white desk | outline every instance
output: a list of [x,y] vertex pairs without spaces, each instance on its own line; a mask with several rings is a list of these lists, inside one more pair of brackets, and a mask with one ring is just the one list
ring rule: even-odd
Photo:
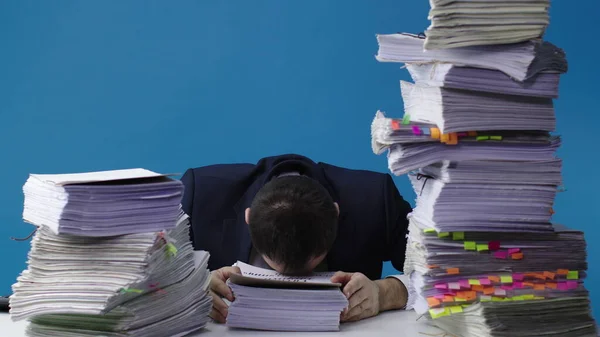
[[[306,337],[360,336],[393,337],[426,337],[429,335],[443,335],[442,331],[427,324],[424,318],[416,322],[416,314],[412,311],[395,311],[393,312],[387,312],[368,319],[356,322],[342,324],[339,332],[323,332],[319,333],[307,332],[298,333],[296,332],[273,332],[235,329],[230,329],[223,325],[210,323],[205,329],[189,337],[238,336],[255,336],[258,334],[261,336],[295,336],[299,334]],[[25,337],[25,333],[26,321],[12,322],[7,313],[0,313],[0,335],[8,337]]]

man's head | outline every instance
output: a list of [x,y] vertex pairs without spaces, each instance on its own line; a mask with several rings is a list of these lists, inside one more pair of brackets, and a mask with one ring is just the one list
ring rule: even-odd
[[250,208],[246,210],[246,221],[249,225],[249,230],[255,249],[273,269],[281,273],[298,274],[311,271],[323,260],[334,242],[337,231],[337,221],[339,213],[338,205],[333,200],[327,190],[317,181],[305,176],[286,176],[273,179],[261,188],[253,200]]

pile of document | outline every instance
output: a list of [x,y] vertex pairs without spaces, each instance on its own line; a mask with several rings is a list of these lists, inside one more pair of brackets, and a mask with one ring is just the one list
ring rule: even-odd
[[[583,233],[551,222],[556,193],[562,190],[562,160],[555,155],[562,139],[555,134],[556,118],[552,99],[558,97],[559,76],[568,70],[565,53],[554,45],[538,39],[547,20],[547,1],[432,1],[432,25],[425,35],[401,34],[379,35],[378,61],[405,63],[414,83],[400,82],[405,116],[391,119],[382,111],[377,112],[371,126],[372,149],[377,155],[387,151],[389,169],[396,175],[407,174],[417,196],[416,205],[409,217],[409,230],[404,273],[410,276],[410,306],[453,336],[596,336],[595,322],[591,316],[588,294],[583,282],[587,275],[587,250]],[[520,22],[531,18],[531,25],[524,27]]]
[[[213,303],[207,292],[210,280],[208,265],[209,253],[201,251],[194,252],[189,237],[190,221],[179,205],[182,189],[181,182],[153,172],[138,169],[67,175],[31,175],[24,188],[28,205],[26,220],[38,226],[32,241],[27,263],[28,267],[18,278],[10,298],[10,316],[15,321],[28,319],[27,336],[182,336],[205,327]],[[155,221],[145,220],[153,217],[145,215],[144,209],[153,215]],[[173,213],[173,203],[177,205]]]
[[256,267],[238,261],[236,265],[240,268],[241,275],[234,274],[228,282],[233,292],[235,299],[229,307],[226,325],[230,327],[260,330],[287,331],[339,331],[340,314],[348,305],[348,301],[341,291],[340,284],[332,283],[330,279],[333,273],[328,272],[316,273],[312,275],[299,277],[282,275],[274,271]]

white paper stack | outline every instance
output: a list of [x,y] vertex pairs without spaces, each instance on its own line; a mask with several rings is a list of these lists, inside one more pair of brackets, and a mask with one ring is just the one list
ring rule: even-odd
[[431,9],[429,15],[430,25],[426,32],[427,38],[424,46],[429,49],[452,48],[479,45],[498,45],[516,43],[541,38],[549,22],[549,12],[550,0],[488,0],[484,1],[462,0],[430,0]]
[[183,184],[178,180],[171,179],[164,175],[142,169],[123,170],[70,174],[48,175],[31,174],[23,188],[25,197],[23,217],[25,221],[40,226],[47,226],[55,233],[88,236],[109,236],[165,230],[174,228],[183,192]]
[[[207,268],[209,255],[206,251],[194,252],[189,237],[190,221],[178,204],[176,213],[171,223],[166,223],[166,230],[156,230],[156,223],[143,231],[134,216],[130,215],[125,226],[118,231],[132,230],[130,234],[112,235],[93,230],[93,236],[84,236],[80,230],[76,235],[55,232],[56,228],[40,223],[32,241],[27,263],[28,267],[18,278],[10,298],[10,316],[15,321],[27,319],[31,322],[27,329],[27,336],[158,336],[172,335],[181,336],[205,327],[213,303],[207,292],[211,274]],[[74,182],[69,191],[84,190],[90,183],[95,188],[97,184],[106,184],[111,186],[107,210],[109,216],[103,217],[99,207],[94,213],[105,219],[109,219],[119,206],[119,200],[128,205],[128,195],[136,202],[146,197],[132,192],[136,190],[135,186],[152,201],[153,197],[162,198],[162,192],[156,193],[147,187],[148,181],[139,182],[139,177],[131,178],[136,172],[115,172],[88,173],[85,182]],[[77,209],[86,210],[93,209],[101,195],[96,190],[88,194],[90,200],[73,203]],[[122,184],[126,186],[122,197],[116,192]],[[163,181],[162,176],[149,171],[142,174],[151,174]],[[100,227],[111,227],[110,221],[105,221]],[[63,181],[70,178],[60,176],[52,179]],[[120,179],[105,178],[120,175]]]
[[316,273],[309,276],[297,277],[281,275],[273,271],[252,266],[238,261],[242,275],[234,275],[228,283],[232,290],[235,298],[234,302],[230,305],[227,318],[227,326],[235,328],[242,328],[260,330],[289,331],[339,331],[340,314],[348,306],[348,301],[339,288],[341,284],[334,284],[329,280],[334,273]]

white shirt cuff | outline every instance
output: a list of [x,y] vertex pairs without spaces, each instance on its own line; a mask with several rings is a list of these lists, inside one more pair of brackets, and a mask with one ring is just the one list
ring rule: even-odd
[[399,275],[391,275],[385,278],[388,278],[392,277],[397,279],[402,282],[405,287],[406,287],[408,295],[407,302],[406,307],[405,305],[404,310],[412,310],[414,306],[415,297],[414,295],[414,291],[410,286],[410,280],[408,276],[401,274],[397,274]]

